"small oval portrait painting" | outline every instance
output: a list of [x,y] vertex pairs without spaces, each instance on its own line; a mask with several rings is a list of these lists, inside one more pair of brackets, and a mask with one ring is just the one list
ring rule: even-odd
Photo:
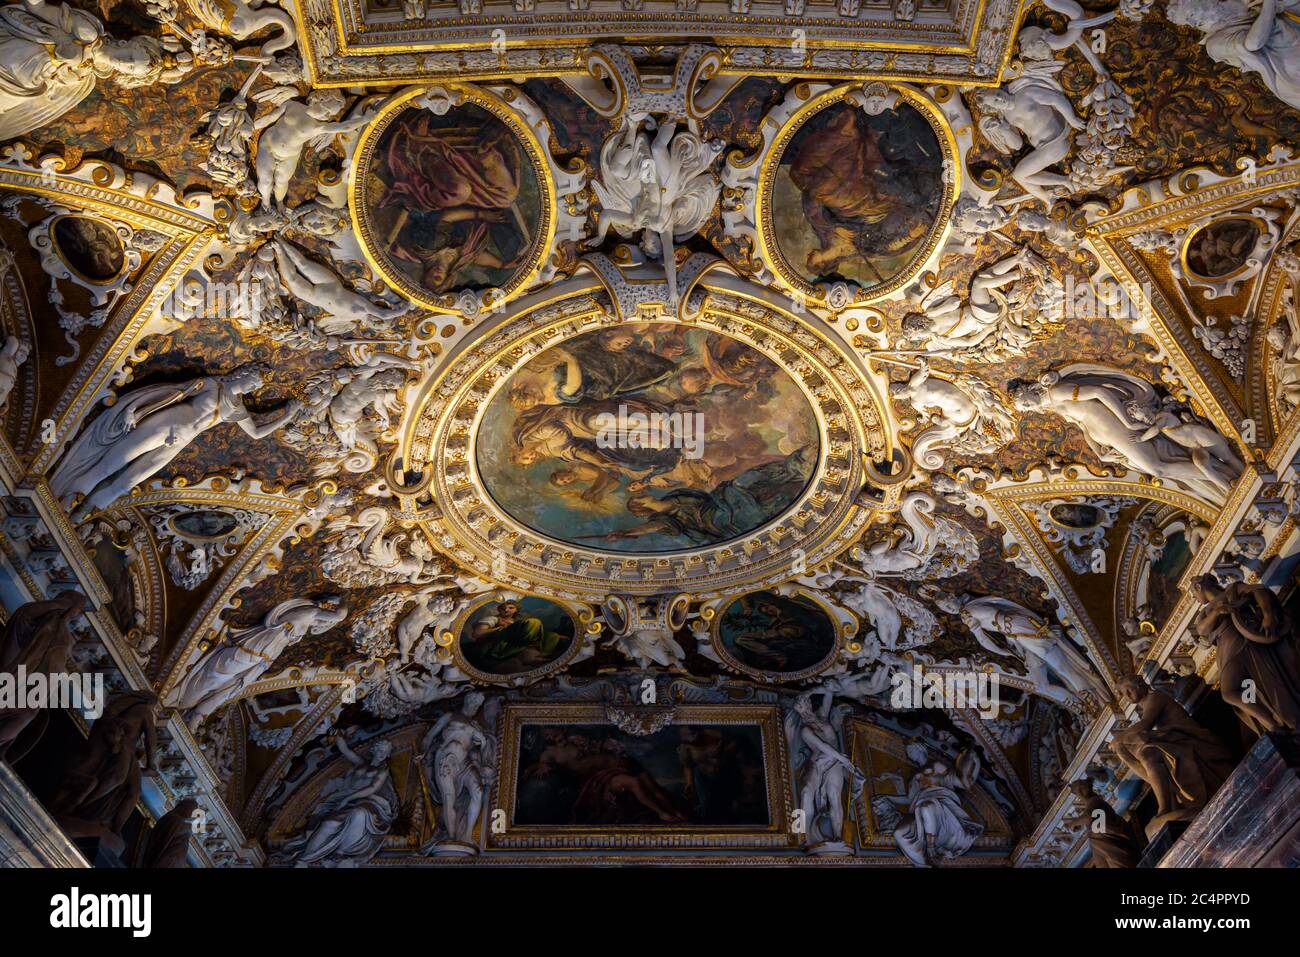
[[718,633],[724,651],[743,666],[758,671],[788,675],[806,672],[825,662],[834,652],[836,645],[836,627],[823,608],[810,599],[799,595],[787,596],[768,591],[760,591],[745,596],[731,603],[721,616]]
[[238,525],[236,518],[225,511],[207,509],[180,514],[171,519],[172,528],[183,536],[195,540],[210,540],[224,537],[234,531]]
[[460,654],[473,669],[486,675],[513,676],[543,669],[565,657],[575,642],[576,625],[571,613],[561,605],[538,597],[526,596],[518,599],[504,598],[483,604],[468,617],[460,633],[459,644]]
[[123,270],[125,253],[120,238],[110,226],[96,219],[74,216],[64,216],[55,221],[52,228],[53,241],[63,261],[85,281],[95,284],[112,282]]
[[1243,218],[1232,218],[1209,224],[1194,233],[1187,246],[1186,261],[1188,268],[1200,277],[1207,279],[1223,279],[1245,267],[1261,235],[1260,228],[1254,220]]
[[905,102],[874,116],[850,102],[838,102],[815,114],[798,129],[781,155],[771,191],[771,225],[779,253],[794,274],[810,285],[843,279],[868,289],[886,284],[910,269],[927,248],[927,241],[940,216],[945,195],[943,176],[944,155],[937,134],[924,114]]
[[542,200],[538,174],[521,140],[502,119],[475,104],[462,104],[441,115],[415,106],[400,112],[380,134],[366,171],[363,213],[367,220],[369,243],[390,276],[427,298],[435,298],[459,289],[507,288],[528,262],[542,227]]
[[1094,528],[1101,523],[1104,516],[1100,509],[1095,506],[1085,503],[1061,503],[1053,506],[1048,512],[1053,522],[1060,526],[1077,530],[1085,530]]

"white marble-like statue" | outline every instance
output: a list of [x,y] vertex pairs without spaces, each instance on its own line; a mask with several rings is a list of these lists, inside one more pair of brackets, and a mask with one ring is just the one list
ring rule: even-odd
[[785,730],[798,789],[798,809],[802,811],[809,851],[818,852],[849,852],[843,838],[845,787],[851,784],[851,797],[856,796],[865,784],[865,776],[839,748],[838,734],[830,719],[833,695],[821,691],[822,705],[819,709],[813,705],[813,692],[804,692],[796,698],[785,719]]
[[998,656],[1012,655],[1024,663],[1028,677],[1045,698],[1063,701],[1062,686],[1075,698],[1090,694],[1102,702],[1109,697],[1104,684],[1086,657],[1074,647],[1060,628],[1029,609],[1011,600],[989,596],[976,598],[965,596],[959,600],[937,600],[940,607],[957,612],[982,648]]
[[424,737],[421,750],[427,761],[428,780],[438,796],[441,811],[437,831],[422,850],[426,853],[474,853],[478,850],[474,831],[482,815],[485,797],[495,778],[496,738],[486,718],[477,715],[485,700],[483,693],[472,691],[465,696],[461,710],[448,712],[439,717]]
[[333,270],[308,258],[300,249],[288,242],[276,241],[273,245],[278,269],[285,288],[296,298],[321,310],[325,315],[314,320],[314,325],[321,331],[329,335],[353,333],[370,319],[388,323],[413,308],[408,302],[395,306],[377,303],[347,287]]
[[1255,3],[1236,0],[1170,0],[1166,13],[1171,22],[1192,27],[1202,32],[1206,53],[1215,61],[1230,64],[1243,71],[1257,73],[1265,84],[1283,103],[1300,110],[1300,3],[1295,0],[1259,0]]
[[166,383],[138,388],[122,396],[83,430],[63,457],[50,482],[53,493],[69,505],[77,493],[86,496],[72,516],[77,522],[108,506],[165,467],[200,434],[222,423],[236,423],[250,438],[263,439],[292,420],[303,406],[296,399],[288,403],[280,414],[260,425],[255,424],[243,398],[263,385],[263,369],[250,363],[222,376],[198,378],[180,384]]
[[[931,867],[965,854],[984,831],[984,826],[965,810],[957,791],[971,788],[977,779],[980,765],[977,754],[969,750],[961,753],[954,762],[942,756],[931,759],[912,776],[906,797],[879,796],[873,800],[873,806],[883,823],[892,821],[894,841],[911,863],[918,867]],[[908,745],[908,755],[916,761],[925,760],[925,748]],[[905,803],[909,813],[899,816],[895,803]]]
[[1032,197],[1041,200],[1050,207],[1056,194],[1065,194],[1072,185],[1068,176],[1047,171],[1067,158],[1074,132],[1086,127],[1062,89],[1056,74],[1065,66],[1061,61],[1045,60],[1027,62],[1024,74],[998,89],[981,91],[975,95],[976,104],[984,113],[978,124],[981,131],[998,150],[1007,155],[1016,155],[1027,143],[1034,148],[1016,164],[1010,176]]
[[361,364],[341,367],[312,375],[305,384],[306,408],[300,420],[286,434],[286,442],[317,459],[316,473],[326,475],[341,467],[353,473],[366,473],[377,465],[379,454],[379,439],[401,413],[401,397],[407,386],[408,372],[421,368],[414,361],[389,353],[380,352],[369,355]]
[[642,234],[641,246],[647,255],[664,260],[671,290],[676,290],[673,244],[693,236],[704,224],[720,197],[721,184],[710,168],[726,144],[719,140],[704,141],[689,131],[676,132],[675,120],[664,120],[658,127],[653,143],[640,126],[643,121],[652,130],[656,122],[648,117],[641,122],[625,115],[621,128],[609,137],[601,149],[599,178],[590,183],[602,204],[596,236],[587,244],[594,248],[602,244],[611,228],[627,238]]
[[872,661],[886,653],[906,650],[927,644],[939,635],[939,624],[933,613],[923,604],[901,591],[870,577],[857,576],[834,570],[796,579],[797,583],[824,591],[834,589],[836,599],[861,619],[871,625],[871,633],[859,635],[865,646],[864,657]]
[[450,566],[439,560],[425,536],[418,531],[388,530],[391,515],[382,505],[364,509],[355,519],[346,516],[326,526],[332,536],[321,564],[322,573],[332,581],[349,588],[374,587],[386,585],[429,585],[441,579],[454,583],[456,579]]
[[412,596],[415,604],[399,619],[395,630],[400,660],[404,663],[410,661],[418,644],[428,628],[437,622],[449,620],[457,608],[457,602],[446,591],[456,587],[455,583],[449,582],[440,585],[430,586],[423,591]]
[[850,553],[867,577],[898,576],[911,579],[931,577],[933,560],[942,552],[952,559],[944,575],[956,574],[978,558],[978,544],[968,530],[945,516],[935,516],[936,499],[924,492],[916,490],[905,495],[898,509],[902,523],[895,523],[886,537],[865,547],[855,546]]
[[[270,55],[292,47],[297,40],[296,27],[292,16],[275,5],[275,0],[263,6],[261,0],[185,0],[186,7],[211,33],[231,36],[240,41],[245,40],[269,28],[279,30],[261,45],[259,52],[269,62]],[[148,0],[147,8],[151,14],[164,22],[170,22],[177,17],[176,0]]]
[[1013,391],[1013,404],[1022,411],[1050,411],[1079,426],[1091,448],[1104,462],[1117,463],[1163,481],[1173,482],[1212,503],[1222,503],[1243,465],[1224,437],[1189,413],[1176,411],[1173,402],[1162,401],[1149,381],[1104,366],[1081,363],[1042,375],[1036,383],[1018,385]]
[[345,96],[335,88],[313,91],[304,102],[290,99],[255,121],[255,128],[262,131],[257,144],[256,173],[258,189],[264,207],[283,205],[293,176],[297,169],[304,148],[310,145],[319,150],[328,145],[335,136],[357,130],[368,120],[369,114],[364,112],[345,120],[334,120],[348,105]]
[[11,335],[6,337],[0,351],[0,408],[2,408],[17,381],[20,367],[26,362],[30,353],[30,344],[16,336]]
[[188,724],[196,728],[209,715],[241,695],[246,688],[261,678],[284,651],[307,635],[324,633],[339,624],[348,616],[348,606],[335,597],[318,601],[301,598],[283,601],[269,612],[260,624],[247,628],[230,630],[219,645],[193,665],[175,689],[168,704],[186,712]]
[[343,756],[351,766],[345,773],[329,782],[322,790],[302,832],[283,846],[281,855],[296,866],[355,867],[366,863],[380,850],[401,806],[387,765],[393,749],[390,742],[382,740],[373,745],[367,758],[356,754],[341,737],[337,744]]
[[1001,332],[1010,340],[1003,345],[1022,348],[1028,340],[1006,322],[1009,311],[1005,289],[1028,278],[1042,278],[1044,265],[1040,257],[1027,246],[1018,251],[978,270],[971,278],[968,296],[964,299],[954,294],[951,282],[938,286],[919,301],[920,311],[908,313],[901,322],[905,348],[939,352],[974,350],[986,345],[995,334]]
[[179,44],[142,35],[121,42],[107,35],[99,18],[68,3],[45,0],[22,0],[0,7],[0,142],[21,136],[56,120],[88,96],[98,78],[113,77],[120,87],[133,87],[180,80],[195,65],[189,53],[178,53]]
[[931,373],[928,361],[923,357],[918,359],[916,371],[905,381],[890,383],[889,392],[893,401],[907,401],[916,412],[920,429],[912,442],[912,455],[921,467],[930,470],[942,468],[945,461],[941,451],[948,450],[975,455],[992,453],[1006,445],[1015,437],[1015,422],[1005,404],[985,381],[967,373],[959,373],[951,380],[935,377]]

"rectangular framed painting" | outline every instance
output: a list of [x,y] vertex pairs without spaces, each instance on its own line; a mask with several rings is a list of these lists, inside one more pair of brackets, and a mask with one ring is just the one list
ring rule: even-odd
[[789,848],[798,842],[791,832],[792,800],[787,771],[786,747],[776,704],[708,705],[642,708],[601,703],[531,704],[507,704],[501,723],[502,760],[496,807],[505,812],[505,827],[490,829],[489,848],[575,850],[590,848]]

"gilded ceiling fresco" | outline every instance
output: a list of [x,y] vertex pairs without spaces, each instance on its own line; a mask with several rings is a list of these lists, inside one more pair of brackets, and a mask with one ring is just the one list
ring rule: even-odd
[[[846,2],[805,15],[805,3],[636,3],[637,17],[538,0],[482,11],[483,4],[357,4],[6,0],[0,8],[0,590],[14,637],[37,621],[75,637],[69,667],[107,672],[122,709],[89,725],[85,756],[44,755],[37,726],[0,724],[16,769],[68,760],[140,803],[127,820],[52,794],[52,819],[132,865],[158,860],[149,838],[192,796],[212,823],[177,859],[216,866],[555,864],[583,858],[910,867],[1061,866],[1123,858],[1084,832],[1087,801],[1140,825],[1191,818],[1211,797],[1183,789],[1176,808],[1139,760],[1132,715],[1213,692],[1238,709],[1197,609],[1217,601],[1287,602],[1293,585],[1300,384],[1300,31],[1291,4],[1214,0]],[[155,723],[166,760],[123,771],[99,752]],[[1247,707],[1243,728],[1270,727]]]

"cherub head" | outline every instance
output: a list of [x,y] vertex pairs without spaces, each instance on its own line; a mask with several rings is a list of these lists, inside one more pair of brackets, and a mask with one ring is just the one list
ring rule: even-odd
[[342,93],[335,89],[326,89],[312,92],[308,97],[306,103],[306,111],[312,118],[323,122],[332,120],[346,107],[346,99]]
[[259,363],[247,363],[236,368],[222,378],[223,385],[231,392],[236,395],[242,395],[252,393],[263,386],[267,371],[266,367]]

